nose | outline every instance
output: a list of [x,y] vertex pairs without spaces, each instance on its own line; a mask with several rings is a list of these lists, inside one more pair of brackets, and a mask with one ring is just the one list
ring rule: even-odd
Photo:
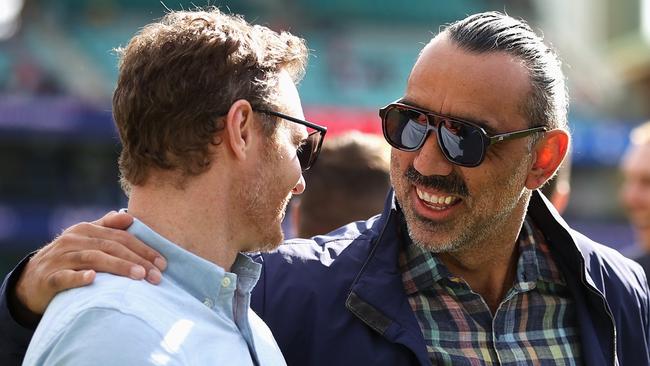
[[419,150],[415,152],[417,154],[413,162],[413,167],[421,174],[425,176],[436,175],[447,176],[453,171],[453,164],[447,160],[443,154],[438,141],[437,136],[433,130],[427,137],[423,145]]
[[303,176],[302,173],[301,173],[299,181],[297,183],[293,189],[292,192],[293,195],[299,195],[303,193],[306,187],[306,184]]

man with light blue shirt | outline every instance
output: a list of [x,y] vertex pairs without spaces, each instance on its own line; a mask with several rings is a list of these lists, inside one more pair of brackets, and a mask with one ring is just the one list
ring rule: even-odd
[[[28,348],[23,365],[281,365],[286,363],[270,331],[261,319],[250,309],[250,293],[260,276],[260,265],[240,253],[275,248],[283,239],[281,224],[290,195],[301,193],[305,187],[302,173],[316,160],[326,128],[305,121],[295,84],[304,72],[307,55],[304,41],[288,33],[277,33],[265,27],[248,25],[242,18],[214,10],[171,12],[159,21],[145,26],[121,52],[118,84],[113,99],[113,111],[123,147],[119,161],[122,184],[129,196],[128,213],[135,218],[128,231],[167,259],[166,275],[159,285],[89,270],[84,274],[95,281],[89,286],[65,291],[57,295],[47,309]],[[90,224],[81,224],[68,230],[81,230]],[[133,277],[144,276],[136,270]]]

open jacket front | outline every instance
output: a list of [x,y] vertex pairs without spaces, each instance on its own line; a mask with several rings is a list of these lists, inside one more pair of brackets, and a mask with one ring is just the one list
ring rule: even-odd
[[[406,296],[398,263],[398,254],[402,244],[398,232],[400,212],[391,191],[382,214],[366,221],[349,224],[329,234],[308,239],[289,240],[276,251],[260,256],[264,263],[263,274],[253,294],[252,307],[265,320],[275,336],[289,365],[430,365],[424,339]],[[570,228],[537,190],[531,199],[528,214],[545,235],[553,256],[564,275],[575,300],[581,341],[584,365],[650,365],[650,351],[649,294],[645,276],[640,266],[611,249],[596,243]]]

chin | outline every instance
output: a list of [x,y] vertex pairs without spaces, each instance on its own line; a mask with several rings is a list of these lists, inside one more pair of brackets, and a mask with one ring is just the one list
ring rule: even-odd
[[258,251],[263,252],[267,252],[272,251],[278,248],[282,243],[284,239],[284,234],[281,228],[282,227],[278,227],[277,231],[270,233],[272,232],[265,233],[265,235],[260,238],[257,242],[258,243],[255,247],[248,251],[252,252],[256,252]]
[[434,253],[442,253],[455,252],[463,247],[463,243],[455,241],[442,239],[437,241],[433,241],[430,235],[424,235],[420,233],[416,233],[409,230],[409,235],[413,243],[419,247],[427,251]]

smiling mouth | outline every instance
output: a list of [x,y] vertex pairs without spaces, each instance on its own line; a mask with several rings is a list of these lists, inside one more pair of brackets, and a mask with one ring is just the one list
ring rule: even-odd
[[416,193],[418,197],[422,200],[425,205],[430,208],[436,210],[444,210],[453,206],[457,204],[461,199],[457,197],[449,195],[438,195],[425,192],[416,187]]

